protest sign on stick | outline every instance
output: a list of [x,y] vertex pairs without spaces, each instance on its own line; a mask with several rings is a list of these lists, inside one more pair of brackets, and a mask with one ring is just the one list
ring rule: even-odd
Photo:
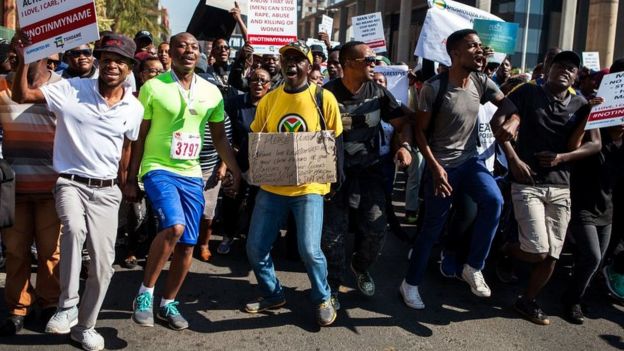
[[516,41],[519,24],[491,20],[479,19],[478,18],[473,21],[475,31],[477,31],[483,45],[490,48],[494,51],[498,53],[512,54],[515,53]]
[[353,17],[352,20],[354,32],[354,39],[357,41],[361,41],[367,44],[371,49],[377,53],[387,52],[385,37],[383,29],[382,17],[380,12],[379,12]]
[[321,32],[327,33],[330,37],[331,38],[333,30],[333,18],[326,15],[322,15],[322,19],[320,25],[319,23],[319,27],[318,31]]
[[28,35],[32,44],[24,48],[25,63],[30,63],[46,57],[99,39],[94,0],[54,0],[52,1],[17,1],[17,9],[19,22],[22,30]]
[[586,126],[586,130],[620,125],[624,124],[624,72],[608,74],[604,76],[598,91],[597,96],[604,98],[605,102],[592,108]]
[[249,183],[256,185],[279,185],[284,186],[314,183],[330,183],[336,181],[336,160],[335,139],[333,131],[318,131],[316,132],[279,133],[249,133]]
[[279,48],[289,43],[297,40],[297,4],[295,0],[248,0],[248,41],[254,48],[254,53],[265,54],[278,54]]

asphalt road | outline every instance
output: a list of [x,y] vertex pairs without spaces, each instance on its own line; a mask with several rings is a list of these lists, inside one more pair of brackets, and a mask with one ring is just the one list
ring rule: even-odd
[[[506,285],[497,282],[492,272],[486,269],[486,278],[493,292],[492,297],[485,299],[474,296],[465,282],[441,277],[435,258],[431,260],[427,276],[420,290],[428,309],[420,311],[407,308],[400,298],[397,290],[407,268],[407,245],[389,233],[382,254],[371,272],[376,281],[377,291],[373,298],[365,298],[354,290],[354,278],[349,274],[341,300],[342,308],[334,325],[322,329],[316,324],[313,308],[308,300],[309,284],[302,263],[283,257],[283,241],[277,244],[275,259],[279,278],[286,289],[287,305],[282,309],[266,314],[250,315],[240,311],[245,302],[257,296],[256,283],[245,256],[242,242],[237,240],[229,256],[215,255],[209,264],[195,260],[179,296],[181,312],[190,322],[190,329],[178,332],[158,324],[152,328],[141,327],[130,321],[132,301],[142,280],[142,269],[127,270],[117,266],[96,329],[105,336],[107,349],[152,350],[441,350],[597,350],[624,349],[624,307],[607,296],[600,280],[590,290],[586,323],[581,326],[570,324],[561,318],[560,296],[569,272],[569,257],[564,256],[555,274],[540,299],[544,311],[551,316],[551,326],[538,326],[520,318],[511,308],[514,299],[521,292],[523,285]],[[33,316],[19,335],[9,338],[0,338],[0,350],[61,350],[76,349],[80,346],[70,342],[69,336],[52,336],[43,334],[44,323]],[[520,267],[521,282],[526,282],[526,267]],[[5,274],[0,272],[0,292],[4,288]],[[2,299],[0,303],[0,316],[7,315]],[[211,244],[215,253],[219,237],[215,236]],[[158,304],[159,287],[164,284],[161,278],[156,290]],[[407,232],[413,234],[414,228],[407,227]]]

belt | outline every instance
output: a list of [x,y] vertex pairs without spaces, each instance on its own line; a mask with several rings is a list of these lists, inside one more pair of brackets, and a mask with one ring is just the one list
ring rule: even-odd
[[99,179],[83,177],[77,175],[69,174],[60,174],[59,176],[63,178],[78,182],[86,185],[90,187],[94,187],[98,188],[105,187],[110,187],[118,184],[118,179]]

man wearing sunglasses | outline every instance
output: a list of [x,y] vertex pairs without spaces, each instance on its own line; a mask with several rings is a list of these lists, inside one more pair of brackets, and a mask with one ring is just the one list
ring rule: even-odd
[[94,64],[93,52],[90,46],[86,44],[84,44],[69,50],[64,53],[68,67],[62,74],[62,78],[68,79],[77,77],[82,78],[97,79],[99,74],[98,68]]
[[345,181],[325,203],[325,218],[323,232],[323,250],[328,260],[329,280],[332,291],[336,294],[342,282],[346,263],[345,238],[348,232],[348,221],[350,209],[355,210],[356,215],[355,219],[362,235],[362,239],[357,241],[352,258],[350,259],[351,267],[356,276],[358,289],[364,296],[373,296],[375,292],[375,284],[368,271],[379,255],[386,232],[386,200],[379,148],[380,124],[382,120],[393,125],[403,139],[403,146],[397,151],[395,158],[402,167],[409,165],[411,161],[409,138],[410,132],[404,134],[403,129],[410,124],[406,116],[412,112],[401,106],[388,90],[373,81],[374,70],[376,58],[374,53],[366,44],[356,41],[345,43],[340,50],[339,57],[344,76],[326,83],[325,88],[333,92],[339,103],[345,132],[344,155],[344,163]]
[[199,74],[201,76],[217,86],[221,92],[224,98],[235,96],[239,94],[239,91],[230,84],[229,77],[232,66],[230,62],[230,48],[227,40],[223,38],[220,38],[213,41],[211,52],[211,56],[216,60],[210,67],[209,65],[206,74]]

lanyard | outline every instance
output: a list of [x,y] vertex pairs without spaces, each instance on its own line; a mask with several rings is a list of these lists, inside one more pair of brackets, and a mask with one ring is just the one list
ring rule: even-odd
[[170,73],[173,79],[177,84],[178,89],[182,98],[185,102],[187,107],[192,114],[196,114],[195,110],[192,107],[194,96],[194,92],[196,85],[197,78],[195,74],[193,74],[193,78],[191,82],[188,94],[184,89],[181,82],[173,71],[171,69]]

